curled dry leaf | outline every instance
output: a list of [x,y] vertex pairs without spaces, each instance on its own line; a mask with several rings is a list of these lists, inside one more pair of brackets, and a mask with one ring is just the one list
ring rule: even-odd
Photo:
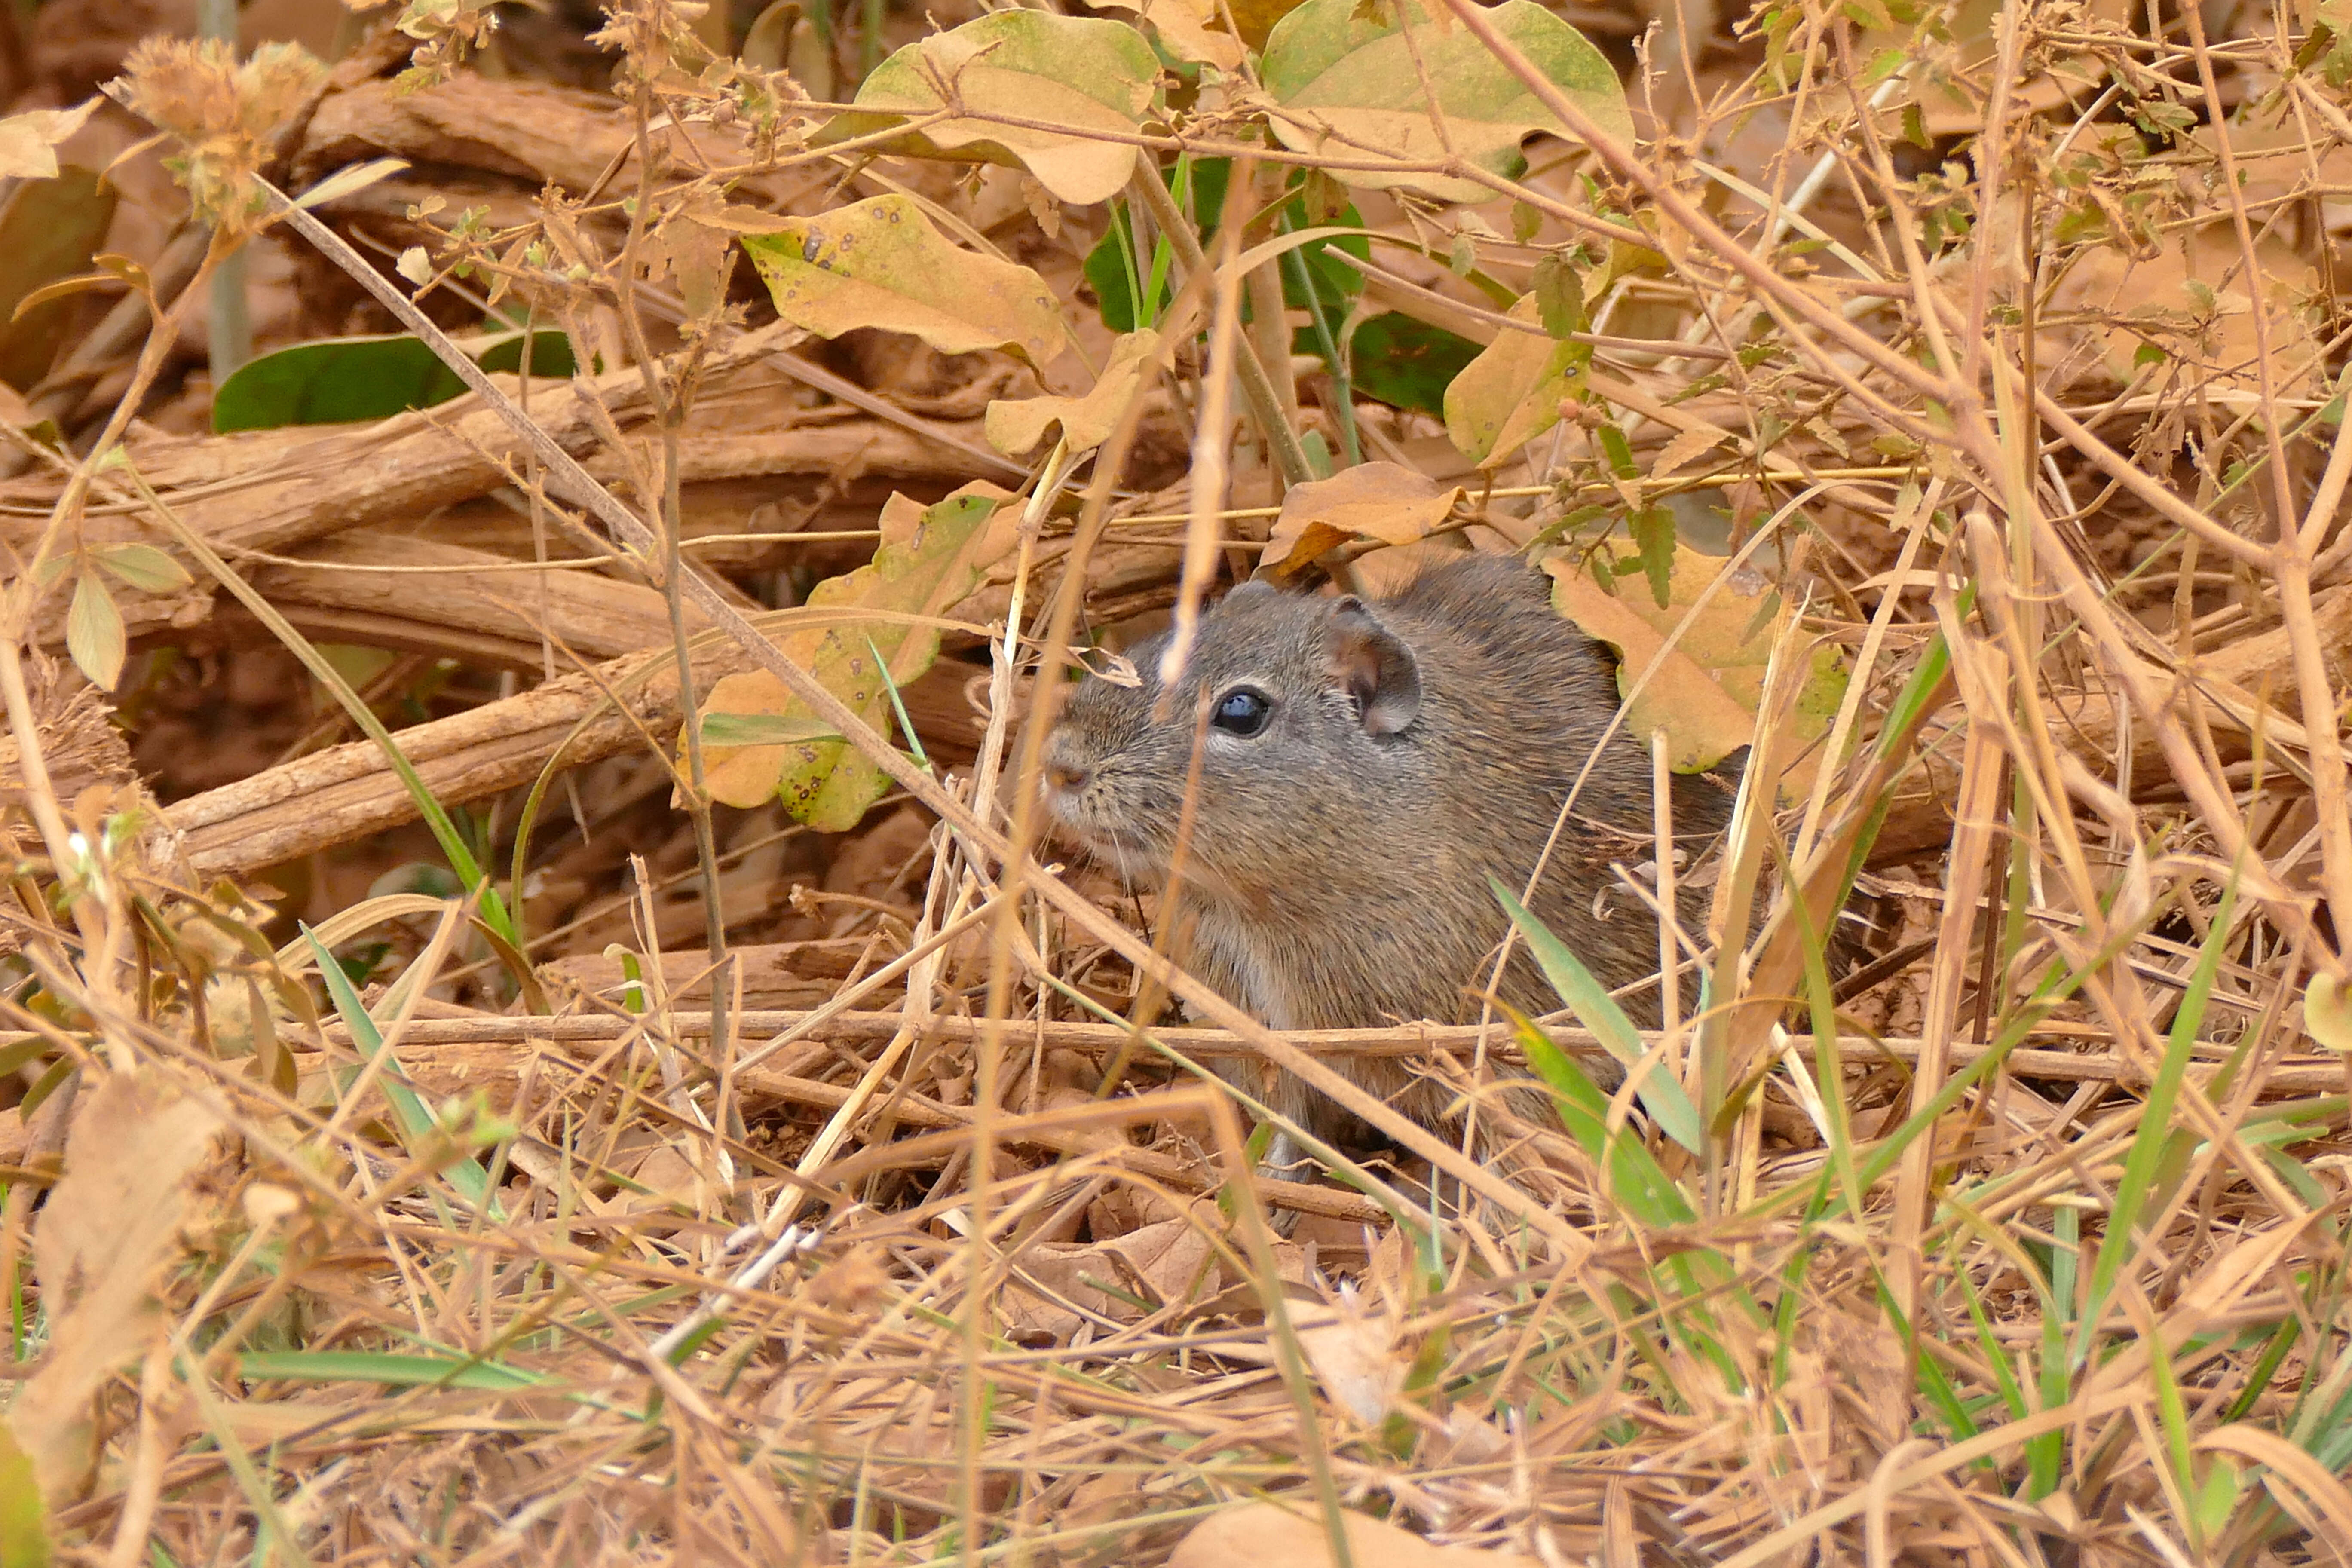
[[1103,374],[1093,390],[1078,397],[1048,396],[990,402],[985,414],[984,432],[990,444],[1009,456],[1020,457],[1042,446],[1053,426],[1060,426],[1071,457],[1101,446],[1137,392],[1161,341],[1158,331],[1146,331],[1122,335],[1114,345]]
[[1277,583],[1292,577],[1329,551],[1353,538],[1371,539],[1390,547],[1421,542],[1444,524],[1464,494],[1460,486],[1444,486],[1414,470],[1389,462],[1369,462],[1342,471],[1329,479],[1305,483],[1286,491],[1258,574]]
[[66,1151],[66,1172],[45,1205],[34,1238],[34,1257],[50,1335],[49,1356],[26,1385],[9,1415],[9,1425],[40,1475],[43,1492],[53,1503],[77,1490],[95,1459],[91,1399],[102,1383],[148,1347],[161,1324],[155,1289],[164,1268],[178,1255],[185,1180],[204,1158],[219,1126],[213,1113],[153,1068],[113,1073],[96,1085],[76,1116]]
[[0,118],[0,179],[45,179],[56,176],[59,170],[54,149],[78,132],[100,102],[94,98],[71,110],[38,110]]
[[1108,199],[1126,184],[1136,166],[1137,146],[1116,137],[1134,137],[1156,91],[1159,62],[1143,36],[1123,22],[1074,17],[1015,7],[982,17],[899,49],[866,79],[854,102],[862,110],[837,118],[820,140],[827,142],[864,136],[952,104],[1026,123],[955,116],[909,133],[898,150],[932,155],[959,151],[976,158],[1024,167],[1060,201],[1087,205]]
[[776,309],[783,319],[829,339],[863,327],[913,334],[945,354],[1003,348],[1041,367],[1061,351],[1066,338],[1060,307],[1041,277],[1030,268],[960,249],[937,231],[914,200],[888,194],[814,216],[773,219],[772,232],[742,235],[741,243],[768,286]]
[[[1193,1528],[1168,1559],[1169,1568],[1229,1568],[1235,1563],[1256,1563],[1281,1568],[1323,1568],[1337,1562],[1323,1514],[1307,1500],[1293,1497],[1283,1500],[1243,1504],[1219,1511]],[[1539,1568],[1539,1560],[1525,1554],[1438,1545],[1389,1522],[1354,1512],[1342,1513],[1349,1558],[1357,1568]]]
[[[940,616],[975,590],[987,568],[1013,549],[1018,510],[1002,507],[1007,492],[976,482],[927,510],[895,493],[880,513],[881,542],[870,564],[821,584],[808,595],[807,610],[837,613],[838,621],[795,631],[778,645],[784,656],[814,674],[870,724],[887,734],[894,728],[891,694],[928,670],[939,652],[937,626],[860,616],[859,611],[879,610],[905,616]],[[747,808],[777,795],[794,817],[822,831],[842,831],[855,825],[887,785],[887,774],[842,740],[824,735],[820,722],[769,671],[755,670],[722,678],[708,693],[699,718],[761,716],[807,727],[807,739],[788,743],[706,748],[706,781],[715,800]]]
[[[1265,89],[1283,111],[1272,117],[1276,135],[1293,150],[1362,157],[1366,150],[1412,161],[1443,160],[1451,153],[1495,175],[1514,180],[1528,167],[1520,144],[1533,132],[1565,133],[1548,108],[1466,28],[1435,21],[1423,0],[1368,6],[1357,0],[1307,0],[1273,28],[1261,64]],[[1531,0],[1507,0],[1490,13],[1495,26],[1602,130],[1629,143],[1634,135],[1624,92],[1606,57],[1571,26]],[[1479,181],[1448,174],[1334,168],[1333,177],[1360,188],[1412,187],[1447,202],[1489,200],[1496,193]]]
[[[1675,770],[1694,773],[1712,766],[1752,740],[1768,664],[1794,617],[1771,582],[1744,567],[1708,595],[1729,562],[1676,544],[1669,583],[1669,603],[1662,608],[1641,579],[1620,578],[1617,591],[1604,586],[1573,559],[1557,554],[1541,563],[1554,579],[1554,605],[1588,634],[1618,652],[1621,696],[1656,661],[1658,666],[1631,700],[1626,727],[1637,739],[1665,731]],[[1833,649],[1817,647],[1810,652],[1811,672],[1801,691],[1792,732],[1806,742],[1823,734],[1843,692],[1845,674]],[[1786,775],[1787,787],[1800,788],[1811,778],[1811,761]]]

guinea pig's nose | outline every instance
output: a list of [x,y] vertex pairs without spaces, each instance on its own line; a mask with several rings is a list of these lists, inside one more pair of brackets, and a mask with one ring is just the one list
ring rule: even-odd
[[1045,764],[1045,776],[1050,788],[1064,792],[1074,792],[1084,788],[1090,775],[1089,770],[1080,763],[1062,759],[1050,759]]

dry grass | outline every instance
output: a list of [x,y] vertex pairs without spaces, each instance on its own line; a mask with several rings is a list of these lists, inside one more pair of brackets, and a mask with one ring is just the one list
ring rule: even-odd
[[[0,609],[1,1059],[0,1275],[16,1378],[0,1458],[0,1563],[1157,1563],[1224,1504],[1285,1498],[1336,1542],[1342,1509],[1410,1528],[1395,1563],[1477,1546],[1545,1563],[2352,1563],[2344,920],[2352,903],[2344,723],[2352,687],[2352,443],[2341,439],[2352,60],[2333,12],[2028,4],[1955,20],[1791,3],[1647,36],[1638,145],[1605,133],[1470,7],[1448,5],[1591,149],[1544,140],[1517,184],[1442,148],[1420,163],[1489,195],[1447,206],[1351,192],[1373,230],[1369,297],[1489,342],[1543,256],[1582,242],[1591,364],[1561,424],[1476,476],[1428,415],[1356,406],[1266,325],[1281,274],[1175,231],[1169,348],[1108,405],[1097,464],[1011,462],[984,439],[989,400],[1089,391],[1094,376],[868,331],[829,345],[776,319],[746,265],[697,294],[716,201],[800,214],[907,188],[1055,291],[1095,371],[1109,355],[1077,268],[1120,204],[1058,205],[1013,172],[809,146],[824,112],[694,48],[719,21],[630,0],[595,49],[529,15],[509,37],[360,28],[333,75],[254,71],[207,106],[186,61],[143,78],[139,107],[187,138],[237,102],[250,123],[201,144],[197,183],[230,217],[370,156],[411,165],[255,239],[263,342],[401,326],[463,322],[495,291],[603,359],[571,384],[494,376],[463,402],[341,429],[197,435],[213,394],[177,334],[205,310],[226,247],[151,235],[142,259],[168,325],[100,296],[56,323],[0,497],[13,577]],[[1141,904],[1039,845],[1029,668],[1187,602],[1266,544],[1289,465],[1347,444],[1466,488],[1444,528],[1485,546],[1626,552],[1628,510],[1721,528],[1801,614],[1781,637],[1706,932],[1710,1005],[1642,1040],[1699,1111],[1685,1148],[1634,1099],[1539,1130],[1491,1108],[1465,1143],[1354,1097],[1393,1142],[1339,1185],[1256,1182],[1247,1115],[1198,1065],[1255,1054],[1330,1084],[1332,1054],[1389,1051],[1463,1088],[1535,1043],[1499,1026],[1275,1036],[1166,964]],[[869,558],[891,489],[932,500],[978,479],[1027,487],[1023,531],[911,615],[943,630],[945,658],[885,708],[855,712],[786,657],[808,590]],[[697,788],[726,758],[672,752],[690,702],[764,668],[888,774],[856,827],[824,834]],[[1139,139],[1162,153],[1261,154],[1265,100],[1181,100]],[[1816,639],[1851,671],[1827,737],[1805,729],[1794,673]],[[54,98],[78,42],[57,0],[15,55]],[[1880,924],[1858,972],[1822,956],[1858,881]],[[1439,545],[1355,542],[1323,559],[1371,580]],[[491,60],[415,96],[388,82],[421,36],[433,67]],[[1291,160],[1359,177],[1406,163],[1337,143]],[[1632,70],[1636,16],[1570,9]],[[1261,1518],[1191,1562],[1283,1554]],[[1591,1010],[1545,1027],[1571,1056],[1601,1051]],[[107,611],[129,650],[109,710]]]

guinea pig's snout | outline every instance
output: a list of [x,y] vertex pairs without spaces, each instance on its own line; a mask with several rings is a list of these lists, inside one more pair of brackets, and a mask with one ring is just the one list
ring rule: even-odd
[[1094,771],[1071,742],[1067,730],[1057,728],[1048,738],[1043,766],[1045,793],[1049,801],[1066,801],[1083,792],[1091,781]]

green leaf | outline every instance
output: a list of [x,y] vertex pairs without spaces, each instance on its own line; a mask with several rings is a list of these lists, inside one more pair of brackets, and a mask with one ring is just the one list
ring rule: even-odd
[[73,662],[94,684],[110,692],[117,686],[127,652],[125,630],[120,609],[98,572],[86,570],[79,574],[67,619],[67,647]]
[[1478,345],[1460,335],[1392,310],[1370,318],[1358,326],[1349,341],[1354,390],[1361,395],[1394,406],[1444,416],[1447,387],[1478,354]]
[[98,565],[139,592],[160,594],[188,587],[194,580],[182,564],[167,552],[152,545],[133,542],[96,548],[90,554]]
[[1048,130],[959,117],[930,124],[887,145],[892,152],[920,156],[957,155],[1026,168],[1056,199],[1077,205],[1098,204],[1118,192],[1132,175],[1139,148],[1117,137],[1136,135],[1155,95],[1160,62],[1147,39],[1128,24],[1014,7],[986,16],[900,48],[874,70],[858,89],[854,110],[836,117],[817,138],[820,146],[875,133],[947,106],[946,86],[959,106],[1051,125]]
[[555,1385],[563,1380],[499,1363],[451,1356],[379,1352],[310,1351],[245,1353],[236,1358],[241,1378],[325,1383],[365,1383],[404,1387],[426,1386],[499,1392]]
[[5,1423],[0,1423],[0,1568],[47,1568],[53,1554],[43,1499],[32,1461]]
[[[1265,48],[1261,69],[1266,90],[1288,112],[1272,119],[1276,135],[1292,149],[1313,153],[1339,142],[1353,158],[1370,151],[1420,163],[1443,159],[1451,149],[1473,165],[1507,179],[1517,179],[1528,166],[1519,143],[1538,130],[1566,134],[1549,110],[1464,26],[1433,21],[1423,0],[1366,6],[1360,0],[1307,0],[1275,26]],[[1600,127],[1622,142],[1633,141],[1633,123],[1623,91],[1607,58],[1580,33],[1533,0],[1508,0],[1486,13],[1496,26]],[[1333,169],[1334,177],[1359,188],[1412,187],[1445,201],[1485,201],[1497,194],[1482,183],[1442,174]]]
[[[835,612],[837,618],[796,631],[781,641],[778,651],[814,677],[876,730],[887,733],[895,687],[902,689],[929,668],[939,651],[940,631],[906,617],[942,616],[976,588],[988,567],[1013,547],[1018,509],[1003,507],[1003,491],[974,484],[927,510],[894,494],[881,515],[883,541],[870,564],[816,585],[804,608]],[[781,744],[716,747],[705,752],[705,780],[715,800],[746,808],[779,796],[792,816],[823,831],[844,831],[887,788],[888,775],[844,740],[814,738],[824,727],[772,673],[761,669],[728,676],[714,684],[703,704],[704,722],[718,715],[770,719],[802,737]],[[897,618],[880,619],[859,612],[879,610]]]
[[918,204],[905,196],[889,194],[814,216],[782,219],[773,233],[742,235],[741,244],[768,286],[776,309],[786,321],[827,338],[867,327],[915,335],[944,354],[1003,348],[1041,367],[1061,351],[1066,337],[1058,302],[1042,278],[1031,268],[957,248],[937,231]]
[[[449,401],[466,392],[464,383],[419,339],[407,333],[301,343],[257,357],[232,374],[215,393],[212,425],[217,433],[303,425],[372,421]],[[534,333],[531,370],[535,376],[569,377],[576,366],[567,337],[559,331]],[[476,360],[487,372],[519,372],[521,356],[521,333],[507,333],[489,342]]]
[[[1500,880],[1489,875],[1489,885],[1551,984],[1586,1029],[1630,1072],[1644,1057],[1647,1047],[1616,1002],[1573,952],[1532,914]],[[1645,1075],[1636,1095],[1664,1132],[1694,1154],[1703,1152],[1706,1142],[1698,1114],[1679,1082],[1668,1072],[1655,1067]]]
[[1664,506],[1644,507],[1628,514],[1627,523],[1636,546],[1655,604],[1661,610],[1671,606],[1672,573],[1676,561],[1675,512]]
[[1546,332],[1557,340],[1590,330],[1582,279],[1565,258],[1554,251],[1539,259],[1533,272],[1532,288]]
[[702,738],[705,745],[730,747],[793,745],[820,741],[840,742],[843,738],[831,727],[814,718],[774,714],[706,712],[702,720]]

